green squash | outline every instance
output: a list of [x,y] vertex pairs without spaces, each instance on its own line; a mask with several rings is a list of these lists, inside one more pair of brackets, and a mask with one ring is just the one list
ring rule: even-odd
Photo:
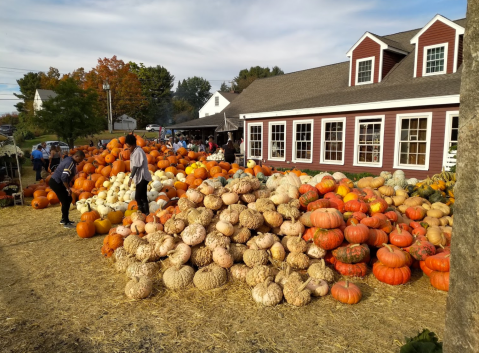
[[226,178],[225,178],[221,176],[219,177],[216,178],[216,179],[221,182],[222,186],[224,186],[228,183],[227,182]]
[[435,191],[431,186],[423,184],[415,190],[417,191],[419,196],[423,198],[427,198],[432,195]]
[[436,191],[431,195],[429,196],[428,200],[432,203],[438,202],[445,203],[446,201],[445,196],[444,198],[440,191]]

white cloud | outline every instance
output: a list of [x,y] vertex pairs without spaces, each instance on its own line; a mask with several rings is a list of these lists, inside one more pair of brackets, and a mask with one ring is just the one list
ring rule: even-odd
[[[222,80],[230,80],[242,69],[257,65],[270,67],[277,65],[287,72],[296,71],[347,60],[345,53],[365,31],[386,34],[417,28],[423,25],[438,12],[432,1],[414,11],[414,0],[405,0],[388,13],[386,8],[391,2],[376,0],[299,0],[295,1],[275,0],[198,0],[136,1],[130,0],[112,1],[77,0],[73,1],[17,0],[0,3],[0,30],[3,38],[0,44],[0,66],[48,71],[49,66],[57,67],[63,74],[83,66],[87,71],[96,65],[98,58],[116,55],[123,60],[141,62],[147,65],[161,65],[167,68],[177,80],[197,75],[210,80],[214,90],[219,88]],[[7,71],[0,68],[0,82],[14,83],[24,73]],[[450,2],[451,13],[442,13],[447,16],[465,13],[465,0]],[[12,111],[14,102],[0,100],[0,113]]]

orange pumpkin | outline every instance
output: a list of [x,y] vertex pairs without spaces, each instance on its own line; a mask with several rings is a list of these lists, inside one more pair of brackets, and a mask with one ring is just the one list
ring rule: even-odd
[[78,198],[78,200],[87,199],[93,197],[93,194],[89,192],[84,192],[80,193],[80,194]]
[[256,165],[253,169],[254,174],[255,176],[259,173],[263,173],[264,175],[264,171],[262,167],[258,165]]
[[157,164],[158,168],[159,168],[164,170],[170,166],[170,162],[167,160],[159,160]]
[[174,174],[175,176],[178,173],[177,168],[172,166],[171,166],[167,168],[166,167],[165,172],[170,172]]
[[177,194],[176,189],[174,187],[166,186],[162,188],[160,192],[164,192],[167,196],[170,199],[176,196]]
[[31,204],[34,209],[42,209],[47,207],[49,203],[49,201],[46,196],[37,196],[39,197],[34,197]]
[[95,234],[95,227],[93,222],[91,221],[82,221],[77,224],[76,229],[77,233],[80,238],[90,238],[94,236]]
[[58,197],[54,191],[50,191],[47,195],[47,199],[48,199],[50,204],[52,205],[57,204],[60,202],[58,198]]
[[95,171],[95,166],[91,163],[86,163],[83,167],[82,171],[88,174],[93,174]]
[[43,189],[39,190],[34,191],[33,196],[35,198],[41,197],[45,197],[47,196],[47,192]]
[[137,201],[130,201],[128,205],[128,210],[137,210],[138,208],[138,206]]
[[[195,178],[198,178],[204,180],[208,177],[208,173],[206,169],[203,167],[195,169],[193,175],[194,173]],[[221,171],[221,168],[220,169]]]

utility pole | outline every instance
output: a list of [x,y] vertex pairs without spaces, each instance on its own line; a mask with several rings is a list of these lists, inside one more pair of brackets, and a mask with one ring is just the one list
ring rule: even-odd
[[112,120],[111,103],[111,99],[110,86],[108,82],[109,81],[107,81],[103,83],[103,89],[106,91],[107,95],[107,114],[108,124],[108,128],[110,135],[113,131]]

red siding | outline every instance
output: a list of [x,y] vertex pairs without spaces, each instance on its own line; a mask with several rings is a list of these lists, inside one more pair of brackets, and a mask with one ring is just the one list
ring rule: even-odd
[[420,36],[418,40],[417,51],[417,72],[416,77],[423,77],[423,61],[424,47],[427,46],[444,43],[448,42],[447,64],[446,73],[453,73],[454,54],[455,38],[456,33],[455,29],[449,26],[438,20],[433,24]]
[[352,55],[351,66],[351,86],[354,86],[356,81],[356,60],[368,57],[375,56],[373,83],[379,82],[379,74],[380,70],[379,66],[380,64],[380,45],[371,39],[367,37],[354,49]]
[[[404,169],[407,177],[425,178],[441,171],[442,170],[446,112],[459,109],[458,105],[438,106],[426,108],[391,110],[369,112],[307,116],[300,116],[265,119],[254,119],[246,121],[245,146],[246,157],[248,158],[247,141],[248,123],[254,123],[263,122],[263,161],[268,165],[284,168],[292,168],[328,171],[343,171],[356,173],[367,172],[377,175],[383,170],[394,171],[393,166],[394,162],[396,121],[396,114],[432,112],[432,126],[430,147],[429,170],[425,171]],[[384,139],[383,148],[383,161],[382,168],[357,166],[353,166],[354,151],[355,117],[360,116],[370,116],[372,115],[385,115]],[[344,165],[320,164],[321,142],[321,118],[337,118],[346,116],[346,128]],[[292,156],[293,121],[314,119],[313,136],[313,163],[292,163]],[[286,133],[286,162],[268,161],[269,138],[268,133],[268,125],[269,121],[286,121],[287,128]]]
[[459,37],[458,50],[458,54],[457,67],[458,69],[461,65],[463,61],[463,35],[460,35]]
[[383,52],[383,59],[382,78],[384,78],[388,73],[396,64],[400,62],[400,60],[404,58],[404,55],[385,50]]

